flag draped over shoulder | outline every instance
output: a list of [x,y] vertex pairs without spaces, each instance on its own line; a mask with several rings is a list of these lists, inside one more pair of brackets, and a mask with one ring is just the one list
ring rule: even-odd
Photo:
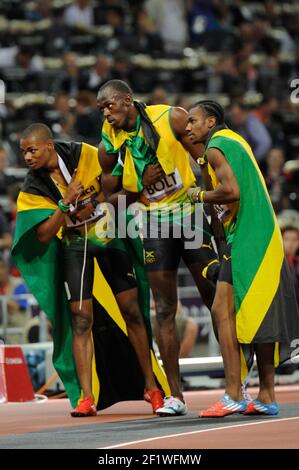
[[[118,165],[113,169],[113,176],[119,176],[123,175],[123,187],[129,191],[134,192],[139,192],[143,190],[142,179],[142,175],[146,165],[159,162],[167,176],[175,170],[175,165],[173,157],[169,151],[166,135],[159,135],[149,117],[146,111],[147,109],[145,105],[138,102],[133,102],[139,113],[137,116],[137,125],[135,134],[122,130],[116,130],[105,120],[102,130],[102,140],[107,153],[118,153],[120,157]],[[171,107],[167,105],[159,105],[157,110],[159,114],[168,113]],[[168,130],[165,126],[165,134]],[[148,145],[145,145],[145,139]]]
[[[246,141],[238,134],[228,129],[224,129],[214,132],[207,145],[207,149],[216,147],[223,153],[235,176],[240,189],[240,205],[232,238],[232,270],[235,299],[237,335],[240,344],[268,343],[275,342],[275,366],[289,359],[294,348],[291,344],[294,339],[299,337],[299,316],[293,284],[284,255],[281,233],[276,218],[263,178],[250,147]],[[246,348],[242,360],[246,359]],[[243,368],[243,377],[246,373],[246,368]]]
[[[63,382],[72,406],[75,407],[81,393],[72,351],[72,335],[71,314],[64,287],[62,260],[62,246],[58,237],[53,238],[48,245],[40,243],[36,233],[36,226],[52,215],[57,208],[57,201],[62,197],[48,174],[42,170],[34,171],[30,170],[18,199],[17,223],[13,247],[13,257],[26,283],[51,322],[53,327],[54,352],[53,357],[54,366]],[[135,353],[127,338],[126,327],[112,292],[104,278],[95,259],[95,269],[93,293],[94,316],[93,335],[94,356],[92,370],[92,387],[98,409],[103,409],[117,402],[125,400],[143,399],[144,378]],[[84,187],[101,172],[97,156],[97,149],[86,144],[55,142],[55,149],[63,160],[71,175],[77,167],[77,177],[82,183]],[[143,303],[141,310],[145,317],[146,324],[150,329],[149,318],[149,290],[142,265],[143,261],[140,239],[131,242],[130,254],[135,256],[133,262],[135,270],[140,275],[139,296]],[[153,368],[158,381],[168,395],[169,388],[164,374],[152,352]]]

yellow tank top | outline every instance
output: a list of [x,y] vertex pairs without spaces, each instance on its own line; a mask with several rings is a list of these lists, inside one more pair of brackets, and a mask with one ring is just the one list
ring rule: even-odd
[[[164,147],[166,159],[172,159],[174,168],[172,172],[153,185],[147,186],[142,192],[140,200],[145,209],[150,210],[160,209],[175,204],[184,202],[188,199],[186,193],[187,189],[195,183],[195,177],[191,168],[189,160],[189,155],[175,135],[170,122],[170,115],[171,107],[167,105],[155,105],[146,107],[146,112],[154,125],[158,133],[163,139],[166,145]],[[142,129],[140,128],[138,134],[143,137]]]

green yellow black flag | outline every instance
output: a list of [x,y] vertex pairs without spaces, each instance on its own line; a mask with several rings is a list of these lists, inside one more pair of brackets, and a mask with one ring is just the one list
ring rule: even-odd
[[[243,345],[250,345],[258,343],[276,343],[275,354],[275,362],[276,366],[290,358],[294,349],[294,339],[299,338],[299,316],[293,284],[284,254],[281,234],[262,174],[259,169],[251,149],[247,142],[238,134],[228,129],[222,129],[214,133],[207,144],[207,148],[217,148],[223,153],[233,172],[240,188],[240,205],[231,241],[231,233],[227,233],[228,241],[232,242],[232,270],[236,312],[236,321],[238,342]],[[249,358],[244,347],[242,378],[247,372],[244,359]]]

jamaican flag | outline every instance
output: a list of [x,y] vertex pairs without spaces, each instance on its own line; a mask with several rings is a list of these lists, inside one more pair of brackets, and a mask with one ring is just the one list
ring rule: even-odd
[[[238,134],[228,129],[223,129],[216,132],[211,136],[206,148],[217,148],[223,153],[235,176],[240,189],[240,203],[235,225],[232,234],[228,233],[228,238],[232,243],[232,273],[235,299],[237,335],[239,343],[245,345],[257,343],[276,343],[275,354],[275,366],[290,358],[293,351],[291,344],[294,339],[299,337],[299,316],[293,284],[284,254],[281,234],[265,183],[250,147],[246,141]],[[246,375],[245,359],[249,359],[246,348],[242,348],[242,377]]]
[[[26,283],[51,322],[53,327],[54,352],[53,357],[54,366],[63,382],[72,406],[75,407],[81,393],[72,351],[72,335],[71,314],[64,287],[62,259],[62,245],[58,235],[48,244],[39,243],[36,232],[36,226],[54,213],[61,195],[56,186],[45,170],[41,169],[28,172],[17,202],[17,222],[13,248],[13,257]],[[93,293],[94,316],[93,335],[94,352],[92,370],[92,378],[93,392],[98,409],[103,409],[119,401],[128,400],[143,399],[144,379],[135,352],[128,340],[125,323],[118,308],[116,301],[95,260],[95,269]],[[77,177],[85,188],[100,175],[101,171],[98,161],[96,148],[83,143],[75,143],[55,142],[55,148],[71,175],[77,167]],[[141,240],[130,240],[130,255],[134,257],[134,266],[137,277],[141,309],[145,317],[145,322],[149,328],[149,291],[143,266],[143,257]],[[158,381],[166,393],[169,394],[169,388],[164,374],[152,352],[153,368]]]

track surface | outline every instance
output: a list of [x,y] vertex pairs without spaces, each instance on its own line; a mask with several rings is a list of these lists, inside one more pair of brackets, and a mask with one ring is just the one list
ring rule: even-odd
[[[71,418],[69,414],[70,408],[68,400],[49,400],[42,403],[0,404],[0,449],[171,449],[299,449],[299,386],[277,387],[277,400],[280,404],[281,411],[278,416],[272,417],[232,415],[226,418],[208,419],[201,419],[197,417],[199,410],[212,404],[222,396],[223,391],[210,391],[186,392],[185,397],[190,411],[186,416],[167,418],[154,417],[151,413],[149,405],[141,401],[120,403],[100,413],[97,417],[83,418]],[[256,396],[256,389],[251,389],[252,396]]]

